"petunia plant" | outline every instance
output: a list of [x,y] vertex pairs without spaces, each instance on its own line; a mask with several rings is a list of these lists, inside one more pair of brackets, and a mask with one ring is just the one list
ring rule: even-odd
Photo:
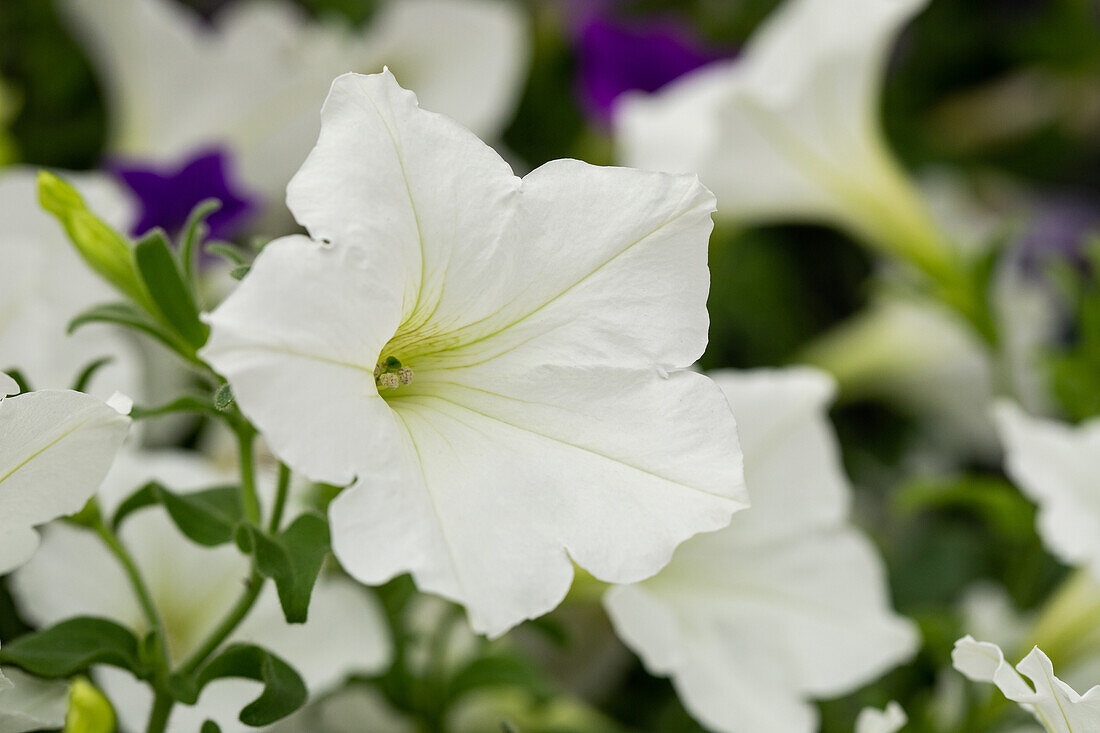
[[[325,570],[330,548],[350,576],[375,587],[408,572],[418,587],[464,606],[472,630],[493,637],[555,608],[570,590],[575,565],[608,584],[640,583],[666,565],[676,547],[696,533],[721,529],[747,504],[734,416],[718,385],[690,368],[707,343],[707,247],[715,201],[695,177],[554,161],[519,179],[497,153],[456,122],[426,110],[386,72],[338,77],[323,110],[320,141],[288,188],[288,205],[308,233],[268,243],[252,262],[219,244],[205,248],[233,258],[240,284],[215,310],[204,314],[195,268],[214,203],[197,208],[175,243],[158,228],[133,241],[100,219],[74,188],[52,173],[39,176],[39,199],[62,225],[80,256],[121,298],[75,315],[71,329],[101,322],[128,328],[167,347],[190,369],[199,390],[132,410],[135,421],[173,413],[198,413],[233,437],[237,474],[135,446],[71,525],[48,528],[41,554],[13,579],[12,590],[25,614],[43,629],[5,644],[0,659],[41,678],[69,678],[95,667],[124,724],[151,732],[270,725],[352,674],[375,675],[390,661],[391,592],[380,608]],[[327,493],[327,518],[307,499],[312,481]],[[264,690],[253,700],[227,677],[261,682]],[[396,665],[404,664],[403,635],[395,632]],[[51,588],[75,588],[96,584],[59,600]]]

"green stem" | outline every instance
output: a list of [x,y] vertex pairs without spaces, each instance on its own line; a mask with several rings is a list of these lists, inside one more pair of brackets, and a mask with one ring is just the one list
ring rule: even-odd
[[146,729],[146,733],[163,733],[166,729],[171,710],[174,704],[173,698],[169,695],[162,693],[157,693],[154,699],[154,703]]
[[244,619],[253,607],[263,587],[264,577],[254,570],[246,582],[245,590],[233,607],[211,634],[203,643],[181,666],[180,671],[185,674],[190,674],[196,671],[207,659],[230,635]]
[[254,453],[254,446],[255,430],[250,426],[246,425],[237,428],[240,458],[240,488],[242,505],[246,519],[254,524],[259,524],[261,515],[260,506],[255,484]]
[[114,531],[105,524],[102,519],[97,517],[92,526],[118,560],[128,578],[150,627],[156,635],[165,666],[170,663],[170,659],[165,628],[151,593],[133,557]]
[[291,474],[290,470],[285,464],[280,463],[274,503],[269,523],[268,532],[273,535],[277,533],[285,510],[289,489]]

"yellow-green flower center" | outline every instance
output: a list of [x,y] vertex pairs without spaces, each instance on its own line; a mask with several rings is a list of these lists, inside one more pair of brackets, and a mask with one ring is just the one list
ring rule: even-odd
[[410,367],[403,365],[395,356],[388,356],[376,364],[374,372],[377,388],[395,390],[401,386],[411,384],[413,380],[413,371]]

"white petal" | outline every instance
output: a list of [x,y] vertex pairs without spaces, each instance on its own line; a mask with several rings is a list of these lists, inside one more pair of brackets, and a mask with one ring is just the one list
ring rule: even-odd
[[15,379],[5,373],[0,372],[0,398],[16,394],[20,392],[20,388]]
[[[79,371],[94,360],[110,355],[115,360],[97,372],[88,391],[104,399],[117,389],[132,395],[142,395],[140,357],[134,344],[115,327],[99,324],[83,327],[71,336],[66,333],[70,320],[91,306],[118,300],[118,295],[85,264],[58,223],[37,202],[35,169],[16,167],[0,170],[0,220],[5,223],[0,235],[0,369],[19,368],[35,389],[64,389],[72,384]],[[65,172],[64,177],[76,186],[92,210],[112,226],[127,228],[134,209],[130,201],[107,175],[99,174],[74,174]]]
[[34,543],[30,528],[54,518],[79,511],[97,489],[127,435],[130,420],[93,397],[74,392],[42,391],[4,399],[0,403],[0,531],[5,538],[2,549],[13,554],[0,556],[0,573],[9,571],[27,559],[27,550],[33,551]]
[[[1014,669],[1005,659],[1002,650],[994,644],[977,641],[967,635],[956,642],[952,657],[955,668],[973,681],[994,683],[1006,697],[1030,711],[1049,733],[1097,733],[1100,729],[1100,685],[1094,687],[1081,696],[1054,675],[1053,666],[1047,656],[1036,647]],[[1021,673],[1031,681],[1031,686],[1022,678]]]
[[928,0],[788,0],[759,28],[738,60],[716,64],[686,76],[653,95],[630,94],[617,109],[616,135],[624,162],[633,166],[674,171],[697,171],[718,196],[722,216],[759,219],[789,216],[847,221],[861,204],[870,210],[899,186],[883,147],[877,124],[878,95],[888,50],[901,27]]
[[27,733],[44,729],[55,729],[63,726],[68,707],[69,682],[65,680],[42,680],[26,674],[17,669],[9,669],[10,682],[8,686],[0,685],[0,730],[4,733]]
[[897,733],[908,721],[906,714],[899,704],[895,701],[891,701],[883,711],[867,708],[861,711],[856,720],[854,733]]
[[740,488],[739,466],[727,456],[736,434],[713,385],[699,375],[681,371],[664,380],[630,371],[591,370],[583,381],[563,369],[546,369],[541,380],[487,383],[482,391],[471,389],[400,399],[394,410],[405,429],[406,474],[393,476],[369,471],[334,502],[330,510],[336,555],[352,575],[367,583],[378,583],[409,569],[421,587],[466,605],[474,629],[497,636],[522,619],[540,615],[555,607],[567,591],[573,576],[571,558],[594,575],[609,582],[631,582],[650,576],[666,563],[676,545],[693,534],[726,526],[735,503],[728,498]]
[[[337,556],[354,576],[372,584],[411,570],[422,587],[467,604],[474,628],[496,634],[557,604],[573,577],[568,555],[602,579],[629,583],[656,572],[683,538],[723,526],[743,498],[734,426],[724,399],[703,376],[675,371],[695,361],[706,344],[707,247],[713,199],[694,178],[589,166],[575,161],[549,163],[520,181],[493,151],[447,118],[417,109],[416,98],[387,74],[339,77],[327,102],[319,144],[289,188],[289,205],[319,244],[291,238],[265,248],[239,289],[208,318],[213,330],[203,356],[231,381],[241,408],[260,428],[277,454],[312,478],[338,483],[361,480],[331,507]],[[376,362],[392,354],[414,369],[416,380],[387,402],[379,398],[372,371]]]
[[[526,18],[517,5],[489,0],[392,0],[382,6],[373,20],[367,40],[372,57],[387,65],[405,88],[414,90],[426,108],[446,114],[483,137],[496,137],[516,107],[527,73],[530,41]],[[357,71],[376,71],[358,66]]]
[[1093,420],[1074,426],[1054,420],[1030,417],[1014,404],[1002,402],[995,408],[995,418],[1006,453],[1006,471],[1026,495],[1039,505],[1037,521],[1038,531],[1045,545],[1066,563],[1087,566],[1100,578],[1100,494],[1096,489],[1096,477],[1100,469],[1100,420]]
[[66,0],[64,9],[105,75],[111,100],[113,149],[132,156],[172,161],[211,145],[228,146],[249,186],[275,201],[314,141],[318,128],[317,111],[334,76],[347,71],[377,71],[392,59],[410,83],[422,88],[435,107],[489,134],[497,134],[514,109],[526,65],[528,41],[523,17],[510,6],[478,0],[399,0],[382,7],[375,26],[362,33],[335,22],[313,23],[291,2],[237,2],[218,13],[211,25],[171,0]]
[[825,407],[833,389],[828,379],[814,371],[797,369],[743,374],[719,373],[715,378],[729,398],[743,436],[746,481],[753,504],[722,530],[693,538],[680,547],[668,567],[646,582],[610,589],[604,601],[617,632],[655,674],[670,676],[687,709],[707,726],[723,731],[762,733],[813,730],[817,714],[808,698],[841,694],[878,675],[908,657],[916,646],[914,626],[890,611],[884,570],[874,548],[858,531],[845,523],[850,489],[841,470],[835,438],[825,418]]

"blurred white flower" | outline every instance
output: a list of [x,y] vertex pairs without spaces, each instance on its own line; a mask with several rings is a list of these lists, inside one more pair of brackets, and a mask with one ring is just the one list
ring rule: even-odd
[[1096,577],[1100,578],[1100,437],[1100,419],[1094,419],[1076,426],[1055,420],[1031,417],[1013,403],[1001,402],[995,408],[995,417],[1006,454],[1005,471],[1027,496],[1038,505],[1037,529],[1045,545],[1066,564],[1088,567]]
[[[975,682],[993,682],[1006,697],[1034,715],[1048,733],[1100,733],[1100,685],[1093,687],[1082,696],[1055,676],[1051,661],[1037,646],[1014,668],[1005,660],[1002,650],[994,644],[976,641],[969,635],[956,642],[952,657],[955,668]],[[1024,680],[1021,674],[1031,680],[1031,685]]]
[[420,587],[466,605],[475,630],[494,635],[557,606],[568,590],[575,562],[606,582],[633,582],[650,576],[667,562],[677,544],[697,532],[718,529],[745,503],[734,420],[719,390],[710,380],[686,369],[703,353],[707,334],[707,245],[714,199],[695,178],[591,166],[570,159],[548,163],[520,180],[494,151],[448,118],[418,109],[416,98],[385,74],[338,78],[325,105],[320,142],[288,188],[288,205],[313,238],[287,237],[266,247],[239,288],[208,319],[213,332],[202,356],[231,382],[240,407],[257,425],[275,454],[309,477],[338,485],[360,480],[337,498],[330,509],[335,552],[352,576],[373,585],[410,570]]
[[900,705],[895,701],[891,701],[884,710],[880,711],[875,709],[867,708],[863,709],[858,716],[855,725],[854,733],[897,733],[908,721],[906,714]]
[[[77,392],[46,390],[10,397],[0,394],[0,575],[24,563],[35,551],[40,541],[34,527],[57,517],[77,513],[98,488],[126,437],[130,425],[128,401],[118,396],[106,404],[93,397]],[[0,393],[11,394],[16,389],[9,379],[0,378]]]
[[928,437],[952,453],[964,452],[995,453],[997,443],[988,412],[994,396],[994,370],[991,354],[966,322],[949,308],[935,301],[883,292],[875,297],[867,308],[838,326],[801,353],[798,360],[828,370],[838,381],[844,394],[850,398],[874,398],[886,400],[926,422]]
[[529,42],[526,17],[514,4],[484,0],[391,0],[381,6],[368,28],[360,32],[333,19],[312,22],[298,6],[284,0],[237,2],[221,10],[210,23],[174,0],[65,0],[63,7],[103,73],[112,125],[110,151],[129,160],[176,164],[210,148],[228,152],[248,189],[261,193],[272,203],[280,201],[285,185],[311,148],[318,131],[317,111],[334,77],[347,71],[378,72],[385,63],[432,106],[487,136],[497,135],[514,110],[526,74]]
[[69,703],[68,699],[70,684],[67,680],[41,680],[16,669],[8,669],[9,678],[0,673],[0,733],[28,733],[45,729],[59,729],[64,725]]
[[705,66],[651,95],[629,94],[617,108],[616,137],[622,160],[631,166],[678,172],[697,172],[718,198],[720,216],[751,223],[772,220],[800,219],[840,225],[876,246],[892,248],[933,271],[942,267],[941,236],[886,145],[879,121],[880,92],[889,52],[902,26],[926,4],[928,0],[787,0],[755,33],[739,58]]
[[[38,205],[35,169],[15,167],[0,170],[0,293],[0,369],[19,368],[35,388],[63,389],[71,386],[79,371],[96,359],[113,356],[114,362],[99,371],[89,386],[92,393],[105,399],[117,390],[136,396],[142,393],[140,359],[133,343],[110,325],[88,325],[69,337],[65,332],[71,319],[91,306],[118,300],[118,295],[89,268],[69,242],[62,227]],[[125,229],[133,212],[131,202],[109,177],[101,174],[66,174],[94,212],[110,225]]]
[[745,459],[745,478],[753,506],[734,517],[729,527],[685,542],[665,569],[644,583],[611,588],[604,601],[619,636],[640,655],[651,673],[670,677],[686,708],[706,727],[733,733],[791,733],[815,730],[817,713],[809,699],[839,695],[867,682],[912,655],[918,640],[914,625],[890,610],[884,569],[874,546],[848,520],[850,489],[825,411],[834,389],[830,379],[814,369],[715,374],[737,418]]
[[[381,609],[368,592],[350,581],[322,576],[314,591],[306,624],[287,625],[274,589],[269,583],[251,613],[228,641],[254,643],[272,651],[297,670],[313,695],[335,689],[350,673],[376,673],[388,667],[391,647]],[[126,518],[119,535],[131,551],[165,623],[169,651],[176,663],[195,651],[238,598],[250,564],[232,544],[212,549],[193,544],[177,531],[161,508],[150,508]],[[45,528],[42,546],[36,556],[13,576],[11,586],[19,610],[32,622],[43,627],[76,615],[95,615],[112,619],[139,631],[148,631],[148,623],[117,560],[92,533],[61,524]],[[179,492],[226,484],[227,476],[198,456],[179,451],[123,453],[100,491],[101,504],[108,512],[148,480],[157,480]],[[194,733],[205,719],[214,719],[225,732],[249,730],[237,719],[242,706],[255,695],[255,683],[231,678],[210,683],[193,707],[175,706],[169,724],[169,732]],[[122,670],[103,666],[95,675],[116,708],[121,725],[130,730],[141,730],[149,716],[153,698],[149,687]]]

